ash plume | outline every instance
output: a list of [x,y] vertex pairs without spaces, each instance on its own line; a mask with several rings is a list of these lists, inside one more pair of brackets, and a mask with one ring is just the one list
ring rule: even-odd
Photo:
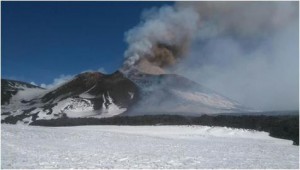
[[178,2],[171,6],[165,6],[144,11],[141,18],[141,22],[135,27],[126,33],[125,39],[128,44],[128,48],[125,53],[125,61],[121,70],[125,72],[133,68],[152,74],[162,74],[168,72],[179,74],[194,80],[246,105],[264,110],[281,109],[298,109],[299,79],[299,2],[205,2]]
[[[144,12],[142,16],[142,20],[139,25],[135,27],[126,33],[126,42],[130,45],[124,54],[126,59],[124,63],[123,70],[126,70],[137,66],[142,60],[147,60],[148,65],[144,64],[146,71],[148,67],[158,67],[163,69],[173,65],[176,63],[187,54],[189,46],[194,36],[198,29],[199,16],[195,10],[189,7],[182,9],[178,9],[177,7],[165,6],[158,9],[157,8],[153,8]],[[144,70],[140,68],[142,72]]]

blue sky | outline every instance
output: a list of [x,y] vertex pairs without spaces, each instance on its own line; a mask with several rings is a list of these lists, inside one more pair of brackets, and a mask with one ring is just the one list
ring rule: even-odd
[[109,73],[113,72],[119,68],[123,61],[123,54],[127,46],[124,40],[124,33],[139,23],[140,16],[143,10],[153,7],[158,7],[167,4],[172,4],[172,2],[1,2],[2,8],[2,40],[2,52],[1,56],[2,60],[1,68],[2,74],[2,78],[16,79],[21,81],[50,84],[54,79],[64,75],[75,75],[86,70],[94,70],[103,69]]

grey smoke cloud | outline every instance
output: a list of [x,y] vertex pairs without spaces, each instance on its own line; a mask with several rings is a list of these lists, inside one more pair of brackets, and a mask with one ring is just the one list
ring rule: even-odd
[[198,5],[180,3],[179,6],[187,6],[192,5],[196,7],[204,22],[202,29],[198,33],[197,39],[191,48],[189,57],[177,66],[173,68],[176,73],[186,76],[231,98],[236,100],[245,105],[262,110],[285,110],[298,109],[299,101],[299,33],[298,2],[229,2],[202,2]]
[[[248,38],[252,36],[264,36],[269,34],[280,29],[294,20],[298,17],[298,2],[253,2],[249,1],[243,2],[216,2],[179,2],[175,5],[179,8],[182,9],[193,7],[197,12],[201,18],[202,31],[206,26],[215,32],[215,36],[222,34],[226,35],[233,36]],[[213,35],[204,35],[204,33],[199,33],[200,37],[203,36],[207,36],[209,37]]]
[[[257,109],[268,110],[285,110],[298,109],[299,99],[299,10],[298,2],[179,2],[172,6],[166,6],[159,9],[150,9],[143,14],[141,23],[126,34],[126,40],[129,46],[125,54],[126,59],[124,67],[134,67],[143,60],[147,60],[149,64],[161,68],[166,71],[183,75],[246,105]],[[161,45],[163,50],[156,48]],[[148,66],[143,63],[144,68]]]
[[140,61],[145,60],[155,66],[163,68],[167,67],[176,63],[179,58],[184,57],[188,49],[189,45],[198,29],[199,16],[195,10],[188,7],[183,9],[178,9],[174,7],[170,6],[165,6],[160,8],[153,8],[144,12],[140,24],[130,30],[126,34],[126,40],[129,46],[125,53],[126,60],[124,64],[125,69],[130,68],[138,64]]

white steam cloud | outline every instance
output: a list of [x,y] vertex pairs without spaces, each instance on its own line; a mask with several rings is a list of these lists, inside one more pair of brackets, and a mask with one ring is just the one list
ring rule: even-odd
[[[55,77],[52,83],[48,84],[43,83],[39,86],[46,89],[48,89],[55,88],[69,81],[77,75],[70,75],[60,74],[62,75],[58,75],[60,76],[56,78]],[[104,67],[101,67],[96,70],[89,69],[81,72],[81,73],[90,72],[99,72],[104,74],[108,74],[108,73],[105,69]],[[38,85],[33,82],[31,82],[31,84],[36,85]]]
[[58,87],[60,85],[61,85],[66,82],[70,80],[75,76],[71,75],[65,75],[64,74],[60,75],[57,79],[56,77],[51,84],[46,84],[42,83],[40,86],[47,89]]
[[[126,60],[122,69],[134,68],[145,59],[150,65],[185,76],[240,102],[244,105],[263,110],[285,110],[298,109],[299,101],[299,8],[298,2],[179,2],[172,6],[165,6],[158,9],[154,8],[144,12],[140,24],[126,33],[126,40],[129,46],[125,54]],[[142,67],[148,67],[144,63]]]

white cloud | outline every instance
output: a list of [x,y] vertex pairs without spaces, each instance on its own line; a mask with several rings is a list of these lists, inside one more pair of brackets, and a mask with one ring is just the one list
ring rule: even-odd
[[101,67],[96,70],[89,69],[81,72],[81,73],[90,72],[100,72],[104,74],[108,74],[104,67]]
[[60,75],[57,79],[56,77],[51,84],[46,84],[42,83],[40,86],[44,88],[48,88],[47,89],[56,87],[70,80],[75,76],[71,75],[65,75],[64,74]]
[[100,68],[96,71],[103,73],[103,74],[107,74],[107,70],[106,72],[105,68],[102,67]]
[[[43,83],[39,85],[41,86],[40,87],[46,88],[47,89],[56,87],[72,79],[75,75],[69,75],[61,74],[59,77],[54,79],[52,83],[48,84]],[[96,70],[91,70],[91,69],[83,71],[80,73],[89,72],[100,72],[104,74],[107,74],[107,70],[106,72],[105,68],[102,67]],[[34,82],[31,82],[31,84],[36,85]]]
[[30,84],[37,86],[38,85],[34,82],[30,82]]

